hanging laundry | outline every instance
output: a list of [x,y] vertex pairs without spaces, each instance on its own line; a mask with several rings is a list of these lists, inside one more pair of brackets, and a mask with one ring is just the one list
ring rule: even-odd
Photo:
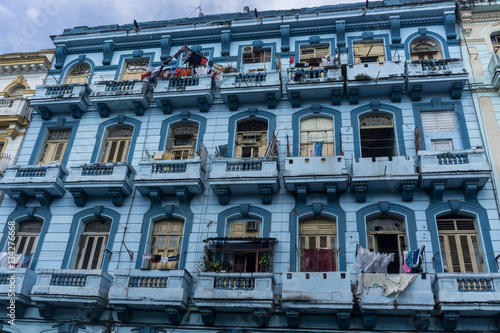
[[30,262],[32,258],[33,254],[29,254],[31,255],[24,255],[22,266],[22,267],[26,268],[29,267]]
[[152,257],[152,255],[150,254],[145,254],[141,257],[145,260],[150,260]]
[[152,255],[151,260],[152,263],[159,263],[161,260],[161,256],[159,255]]
[[313,148],[309,147],[308,148],[308,155],[309,157],[313,157],[315,156],[315,152]]
[[387,273],[387,267],[389,263],[394,261],[394,253],[386,254],[388,253],[376,253],[364,248],[360,245],[357,250],[354,266],[354,268],[361,272],[370,273]]
[[290,57],[289,60],[290,64],[293,64],[295,60],[295,58],[294,57]]
[[333,65],[333,61],[329,55],[327,57],[323,58],[322,59],[322,65],[323,67],[328,66],[329,66]]
[[321,142],[314,142],[314,148],[315,156],[322,156],[323,142],[324,141],[319,141]]
[[171,262],[173,261],[177,261],[177,256],[171,256],[167,257],[162,257],[160,261],[163,263]]

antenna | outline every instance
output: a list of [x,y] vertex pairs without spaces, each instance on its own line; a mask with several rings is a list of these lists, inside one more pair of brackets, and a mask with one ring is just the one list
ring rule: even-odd
[[190,16],[197,10],[199,10],[199,14],[198,15],[199,17],[204,16],[203,11],[203,0],[200,0],[200,2],[198,6],[196,7],[190,7],[195,9],[188,15]]

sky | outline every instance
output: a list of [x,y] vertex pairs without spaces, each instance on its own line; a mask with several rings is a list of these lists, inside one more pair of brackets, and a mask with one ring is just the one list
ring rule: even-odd
[[198,17],[201,8],[205,15],[243,11],[244,6],[248,6],[252,10],[257,9],[258,11],[310,7],[343,3],[362,2],[363,0],[260,0],[253,1],[247,0],[178,0],[81,0],[13,0],[0,2],[0,35],[2,39],[0,43],[0,54],[20,52],[29,52],[54,48],[50,35],[61,35],[65,29],[81,26],[92,26],[133,23],[133,19],[142,22],[175,19],[189,17]]

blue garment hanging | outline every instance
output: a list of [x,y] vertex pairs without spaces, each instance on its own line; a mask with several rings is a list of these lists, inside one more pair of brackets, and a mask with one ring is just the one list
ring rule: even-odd
[[323,142],[324,141],[319,141],[321,142],[314,142],[314,148],[315,156],[322,156]]

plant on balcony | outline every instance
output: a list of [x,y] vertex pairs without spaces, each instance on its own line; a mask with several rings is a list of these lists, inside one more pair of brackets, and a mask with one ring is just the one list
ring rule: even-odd
[[260,252],[259,257],[259,271],[262,272],[268,272],[270,268],[270,255],[268,251],[264,252]]
[[373,78],[367,74],[359,74],[355,76],[355,80],[362,81],[369,81]]
[[227,271],[228,265],[223,265],[220,258],[215,261],[214,262],[213,253],[209,248],[205,246],[204,252],[200,269],[204,272],[223,272]]

